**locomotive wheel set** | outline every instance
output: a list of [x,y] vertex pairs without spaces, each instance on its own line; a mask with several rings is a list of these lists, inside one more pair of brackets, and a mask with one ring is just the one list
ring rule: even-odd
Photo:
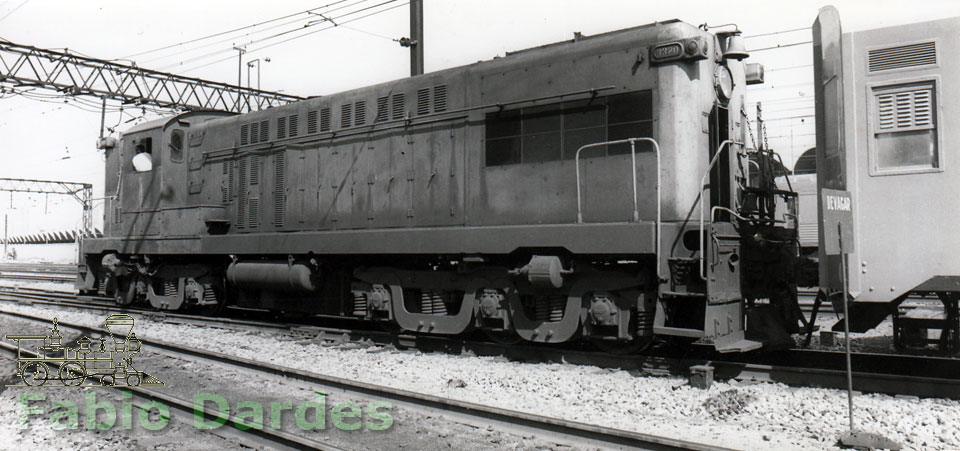
[[[790,335],[807,323],[796,304],[800,249],[795,192],[776,186],[773,168],[779,157],[768,149],[747,149],[746,84],[763,83],[762,66],[747,63],[740,30],[716,32],[674,20],[509,53],[501,58],[245,114],[197,111],[134,126],[117,140],[105,138],[107,195],[104,236],[81,241],[80,293],[105,293],[121,304],[148,303],[158,309],[187,309],[214,315],[230,304],[288,313],[362,319],[408,333],[457,335],[479,329],[497,340],[555,343],[589,339],[607,349],[633,350],[649,344],[655,336],[712,342],[721,353],[794,345]],[[837,259],[821,259],[820,279],[835,282]],[[821,35],[839,41],[839,22]],[[844,190],[834,179],[825,186]]]

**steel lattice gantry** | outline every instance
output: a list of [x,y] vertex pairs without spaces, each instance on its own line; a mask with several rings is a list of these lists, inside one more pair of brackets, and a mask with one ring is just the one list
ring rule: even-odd
[[93,229],[92,224],[92,184],[71,182],[0,178],[0,191],[13,192],[54,194],[67,195],[71,196],[83,205],[83,233],[88,234]]
[[238,112],[257,110],[301,100],[298,96],[258,90],[217,82],[171,74],[58,51],[42,49],[0,40],[0,83],[10,83],[16,86],[36,86],[75,95],[86,95],[115,100],[130,104],[149,105],[165,108],[193,110],[216,110]]

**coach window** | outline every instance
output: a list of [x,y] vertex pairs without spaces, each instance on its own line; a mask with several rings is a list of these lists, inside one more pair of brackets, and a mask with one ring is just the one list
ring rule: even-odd
[[873,88],[873,137],[871,172],[878,174],[911,172],[937,170],[940,166],[938,147],[936,91],[934,81],[928,82],[890,85]]
[[173,162],[183,162],[184,131],[176,128],[171,134],[169,148],[170,146],[170,160]]

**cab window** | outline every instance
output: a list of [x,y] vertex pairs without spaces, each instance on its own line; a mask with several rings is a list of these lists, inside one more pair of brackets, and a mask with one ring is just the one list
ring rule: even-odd
[[169,146],[170,150],[170,160],[173,162],[183,162],[184,133],[183,130],[175,129],[171,134]]

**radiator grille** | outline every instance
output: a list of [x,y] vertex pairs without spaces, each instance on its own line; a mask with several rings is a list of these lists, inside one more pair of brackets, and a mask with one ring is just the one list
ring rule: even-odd
[[248,226],[252,228],[259,226],[259,198],[251,197],[249,200],[249,217]]
[[288,119],[288,131],[290,137],[294,137],[298,136],[298,115],[291,115]]
[[315,111],[309,111],[307,117],[307,133],[312,134],[317,132],[318,118],[318,113],[315,109]]
[[259,142],[264,142],[270,140],[269,133],[269,120],[264,120],[260,122],[260,137]]
[[252,155],[247,157],[250,163],[248,168],[249,184],[251,185],[255,185],[259,184],[260,168],[260,155]]
[[341,106],[341,125],[340,123],[341,128],[347,128],[352,125],[351,121],[352,111],[352,104],[345,104]]
[[392,119],[403,119],[405,114],[405,97],[403,93],[393,94],[392,101]]
[[285,153],[282,152],[275,155],[275,174],[274,197],[274,212],[273,225],[280,228],[284,225],[285,207]]
[[354,125],[359,126],[365,124],[366,120],[366,101],[361,101],[355,102],[354,113]]
[[255,122],[250,124],[250,134],[249,141],[251,144],[259,142],[259,123]]
[[246,157],[245,157],[238,160],[238,180],[239,184],[238,189],[239,195],[237,205],[237,227],[242,229],[247,227],[247,210],[248,188],[247,183],[248,161]]
[[447,85],[439,85],[434,87],[434,112],[441,112],[446,111],[447,107]]
[[325,132],[330,131],[331,125],[331,113],[330,108],[324,108],[320,110],[320,131]]
[[282,139],[286,137],[287,123],[287,117],[281,117],[277,119],[277,138]]
[[430,91],[428,88],[424,88],[417,91],[417,114],[422,115],[429,114],[430,110]]
[[868,51],[868,71],[873,72],[937,64],[936,49],[935,42],[932,41],[878,49]]
[[388,106],[389,98],[385,96],[377,98],[377,111],[375,121],[377,122],[386,121],[388,118]]
[[240,127],[240,145],[247,145],[249,142],[249,136],[248,138],[249,130],[249,124],[245,124]]

